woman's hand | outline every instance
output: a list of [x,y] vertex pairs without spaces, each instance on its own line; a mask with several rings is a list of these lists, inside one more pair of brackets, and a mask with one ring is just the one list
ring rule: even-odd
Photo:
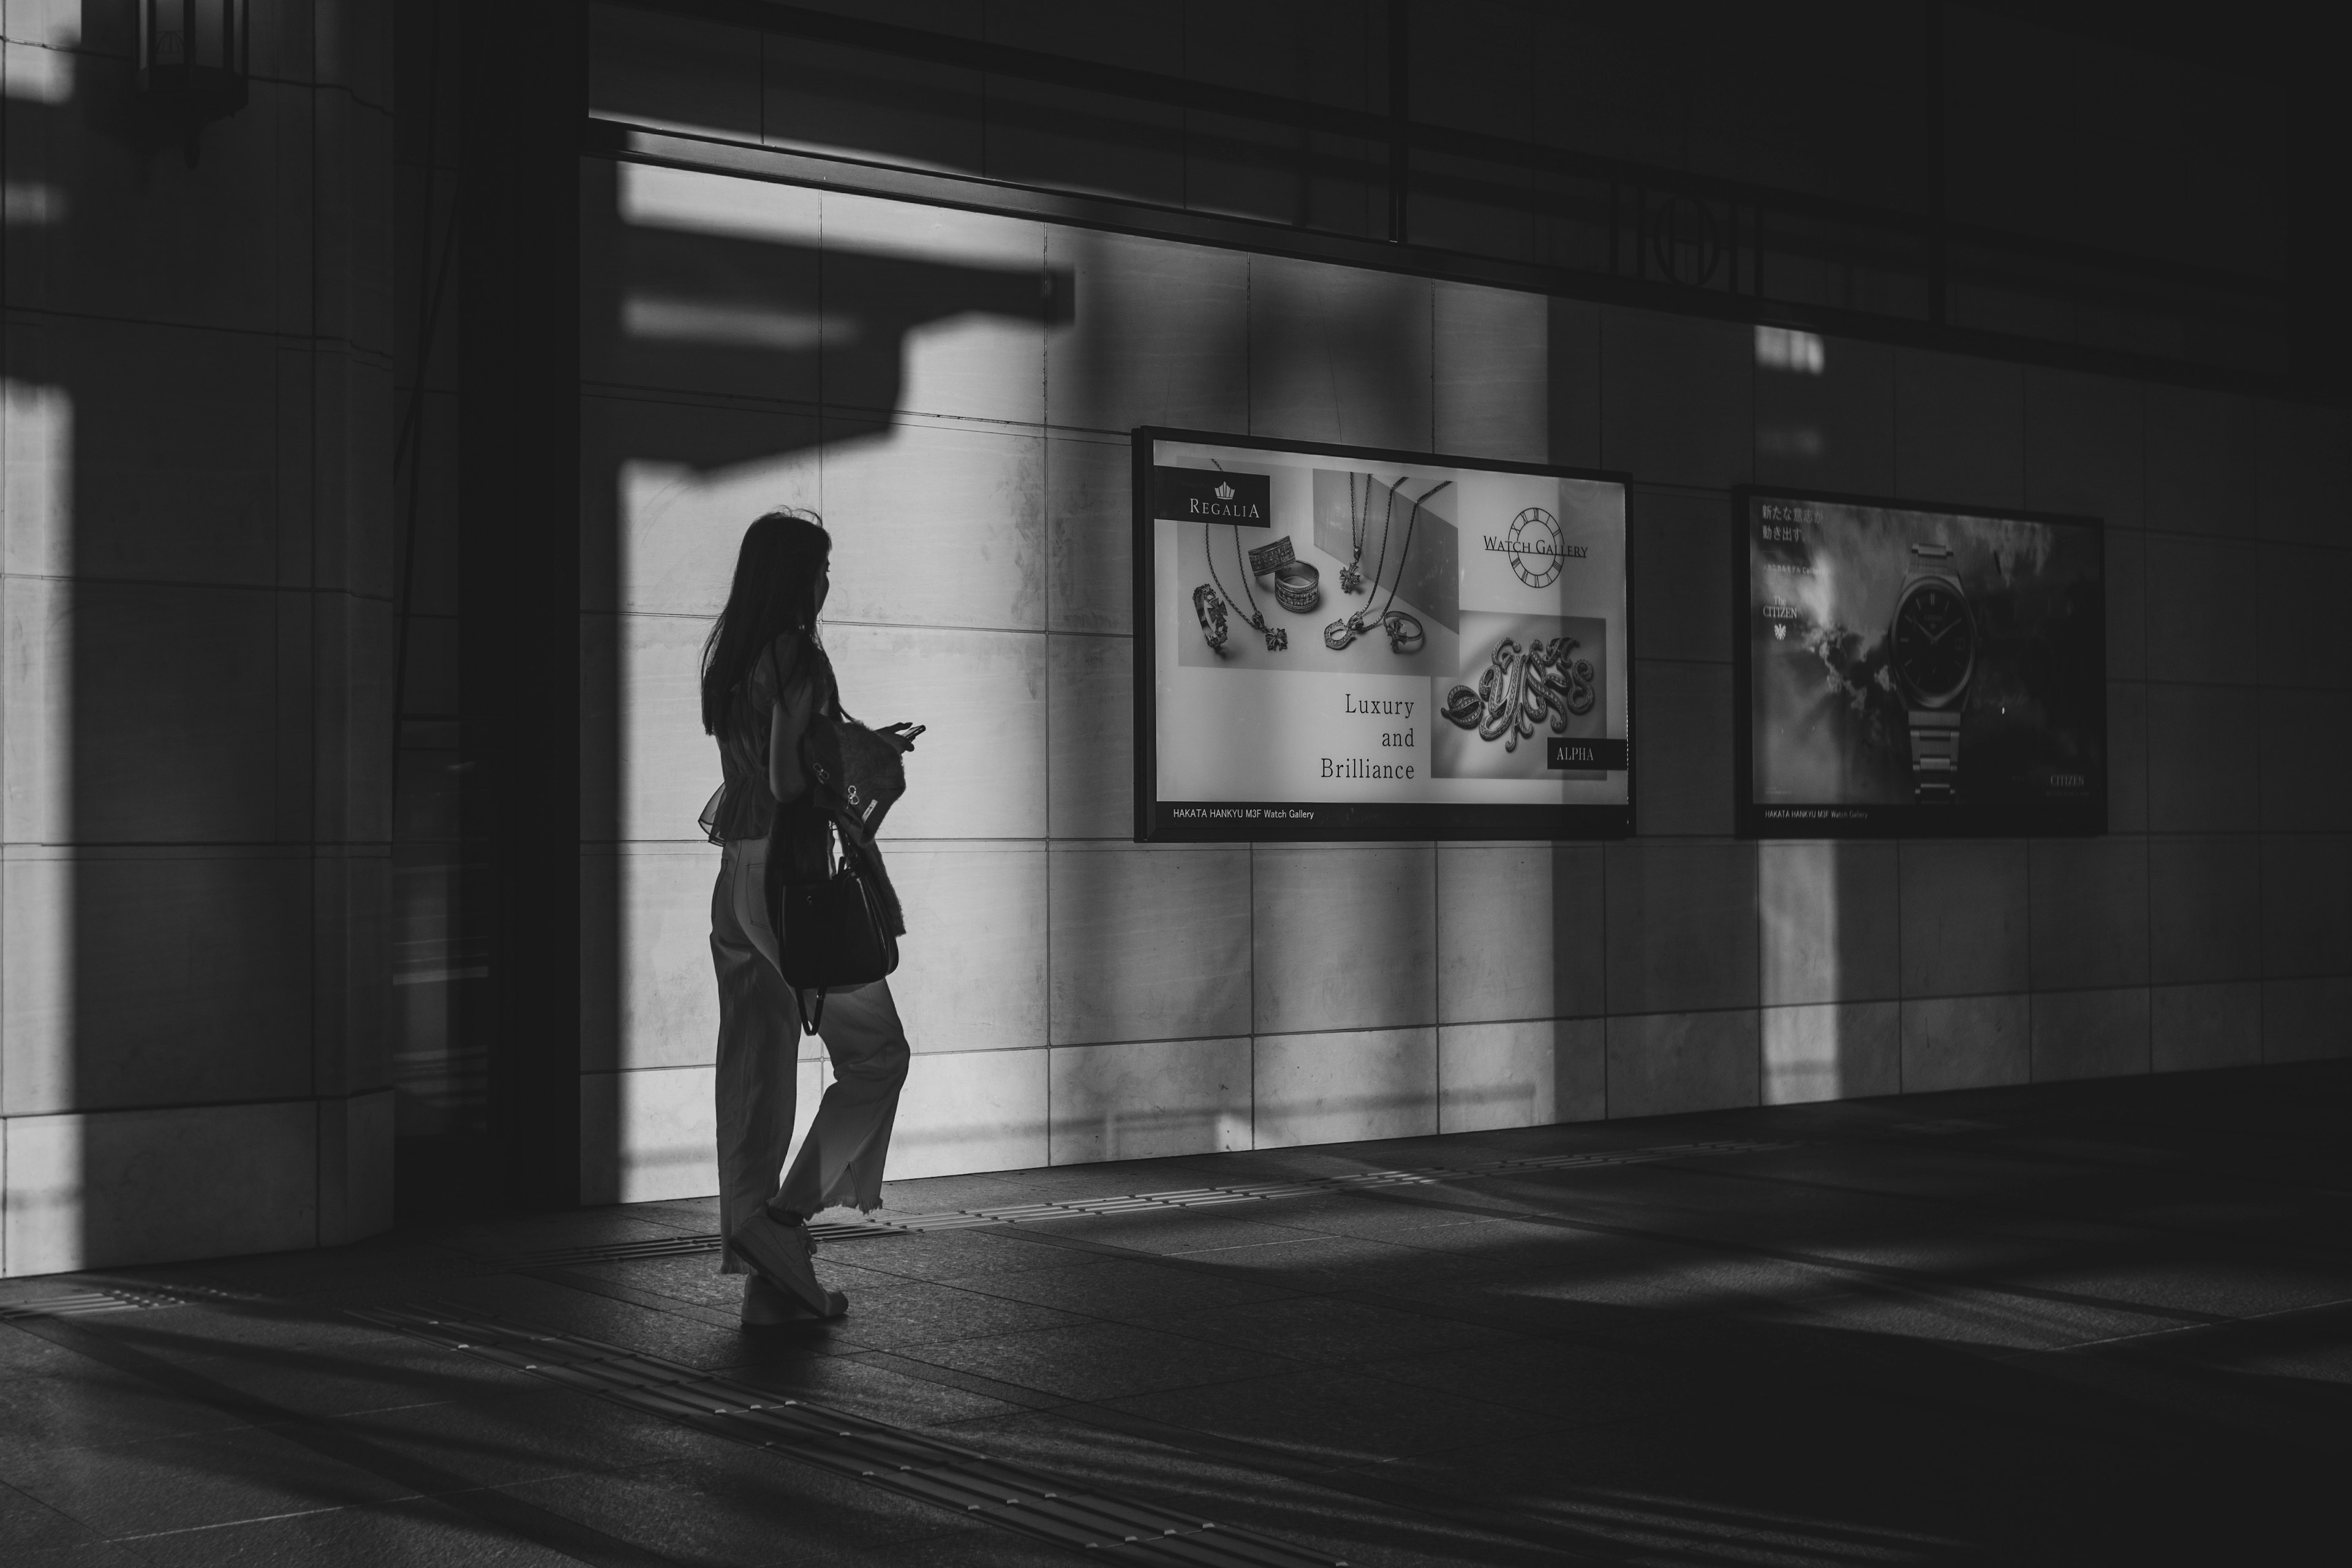
[[895,745],[903,752],[912,752],[916,737],[925,731],[926,726],[901,721],[877,732],[882,737]]

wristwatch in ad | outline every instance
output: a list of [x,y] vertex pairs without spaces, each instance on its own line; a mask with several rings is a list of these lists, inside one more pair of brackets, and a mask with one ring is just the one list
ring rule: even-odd
[[1951,802],[1957,794],[1962,708],[1974,667],[1976,628],[1966,594],[1953,569],[1954,552],[1944,545],[1913,543],[1910,568],[1899,592],[1890,628],[1891,663],[1898,691],[1906,704],[1916,800],[1922,802]]

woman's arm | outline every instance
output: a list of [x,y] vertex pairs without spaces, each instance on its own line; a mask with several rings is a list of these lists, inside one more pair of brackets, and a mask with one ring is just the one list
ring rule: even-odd
[[791,682],[773,704],[768,761],[768,773],[772,793],[780,803],[796,799],[805,793],[809,785],[800,762],[799,745],[814,715],[815,700],[814,680],[802,679]]

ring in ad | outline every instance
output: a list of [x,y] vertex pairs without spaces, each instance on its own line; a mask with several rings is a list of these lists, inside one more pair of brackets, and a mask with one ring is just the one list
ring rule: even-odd
[[1320,597],[1318,569],[1313,563],[1293,560],[1278,566],[1274,573],[1275,593],[1277,599],[1286,609],[1299,613],[1310,612],[1318,606]]
[[1426,644],[1425,627],[1418,618],[1401,611],[1390,611],[1383,619],[1390,637],[1392,652],[1402,655],[1418,653]]

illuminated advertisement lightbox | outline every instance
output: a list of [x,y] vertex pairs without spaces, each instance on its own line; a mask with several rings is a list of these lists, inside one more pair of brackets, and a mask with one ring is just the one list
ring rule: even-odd
[[1138,841],[1549,838],[1621,837],[1631,831],[1631,670],[1624,482],[1618,476],[1470,458],[1145,427],[1134,436]]
[[1736,494],[1735,567],[1738,804],[1742,832],[1759,837],[2080,835],[2104,832],[2106,803],[2104,535],[2096,519],[1954,508],[1757,488]]

